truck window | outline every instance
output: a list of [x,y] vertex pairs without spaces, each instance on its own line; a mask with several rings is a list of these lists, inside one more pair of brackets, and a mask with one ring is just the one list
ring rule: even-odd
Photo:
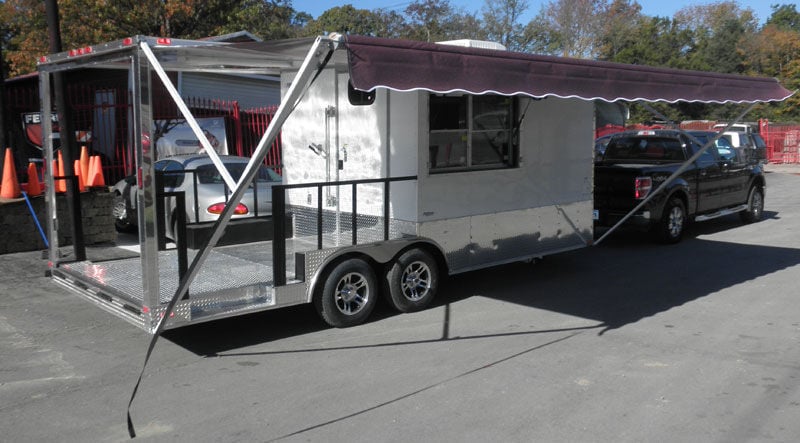
[[510,97],[495,95],[472,96],[468,95],[438,95],[432,94],[429,98],[429,159],[431,172],[440,172],[476,169],[506,168],[516,166],[516,150],[513,144],[516,123],[514,122],[516,100]]
[[668,162],[681,161],[685,160],[686,158],[682,145],[679,140],[672,138],[651,136],[643,137],[635,137],[623,137],[613,138],[608,145],[604,157],[605,160],[616,160],[657,162],[662,161]]

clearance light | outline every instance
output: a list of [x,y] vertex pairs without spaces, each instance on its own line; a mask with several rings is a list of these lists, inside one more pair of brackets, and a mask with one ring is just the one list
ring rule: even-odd
[[649,193],[652,188],[652,177],[635,177],[635,199],[640,200],[645,198]]
[[171,39],[169,38],[165,38],[161,37],[163,38],[158,38],[156,41],[158,45],[171,45]]
[[129,46],[133,44],[133,38],[129,37],[124,39],[123,38],[122,44],[125,46]]
[[39,58],[39,62],[42,63],[46,63],[48,62],[48,58],[46,56],[42,56]]
[[[216,203],[208,207],[207,211],[212,214],[217,214],[217,215],[222,213],[226,205],[223,201],[222,203]],[[234,211],[234,215],[244,215],[249,213],[248,208],[243,204],[239,203],[236,207]]]

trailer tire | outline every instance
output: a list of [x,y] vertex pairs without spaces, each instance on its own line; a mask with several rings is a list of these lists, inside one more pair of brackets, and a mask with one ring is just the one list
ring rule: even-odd
[[747,207],[745,211],[740,212],[740,218],[745,223],[754,223],[759,221],[763,218],[764,196],[763,188],[757,185],[753,185],[748,192]]
[[420,249],[410,249],[398,257],[393,263],[386,275],[388,289],[386,293],[392,306],[400,312],[412,312],[424,309],[432,302],[438,289],[439,279],[437,261],[427,252]]
[[686,210],[683,201],[678,197],[671,197],[668,201],[664,208],[661,219],[655,227],[654,233],[658,242],[669,244],[679,243],[682,238],[687,222]]
[[319,314],[324,321],[331,326],[341,328],[353,326],[363,323],[368,317],[375,306],[378,293],[376,276],[370,265],[362,259],[356,258],[349,258],[335,265],[326,275],[323,286],[314,299],[315,305]]

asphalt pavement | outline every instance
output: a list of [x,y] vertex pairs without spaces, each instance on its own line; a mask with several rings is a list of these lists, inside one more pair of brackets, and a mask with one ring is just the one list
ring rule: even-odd
[[[429,442],[587,442],[798,441],[800,437],[800,204],[800,171],[769,169],[764,221],[744,226],[736,215],[693,225],[682,243],[668,246],[654,244],[638,232],[617,232],[598,246],[551,256],[531,264],[517,263],[455,276],[447,281],[434,307],[420,313],[399,315],[380,305],[369,323],[350,329],[328,329],[307,305],[170,330],[157,344],[131,412],[141,441]],[[0,256],[0,441],[127,441],[125,411],[148,344],[148,334],[68,292],[45,276],[46,262],[38,251]]]

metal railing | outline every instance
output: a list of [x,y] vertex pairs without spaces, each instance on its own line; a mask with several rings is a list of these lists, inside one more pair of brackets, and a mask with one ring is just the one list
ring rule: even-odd
[[326,209],[323,205],[323,201],[331,202],[331,198],[323,199],[323,188],[340,187],[350,187],[349,226],[351,231],[350,244],[357,245],[359,241],[358,231],[359,217],[366,214],[359,214],[358,199],[358,185],[382,184],[382,205],[381,216],[370,216],[374,221],[382,219],[382,240],[390,240],[390,203],[391,183],[396,182],[417,180],[417,176],[403,176],[398,177],[327,182],[306,183],[286,185],[273,185],[272,193],[273,238],[272,242],[273,264],[273,282],[275,287],[286,285],[286,246],[287,228],[286,223],[287,213],[286,191],[297,189],[314,189],[316,197],[315,217],[316,231],[316,249],[323,249],[323,219]]

